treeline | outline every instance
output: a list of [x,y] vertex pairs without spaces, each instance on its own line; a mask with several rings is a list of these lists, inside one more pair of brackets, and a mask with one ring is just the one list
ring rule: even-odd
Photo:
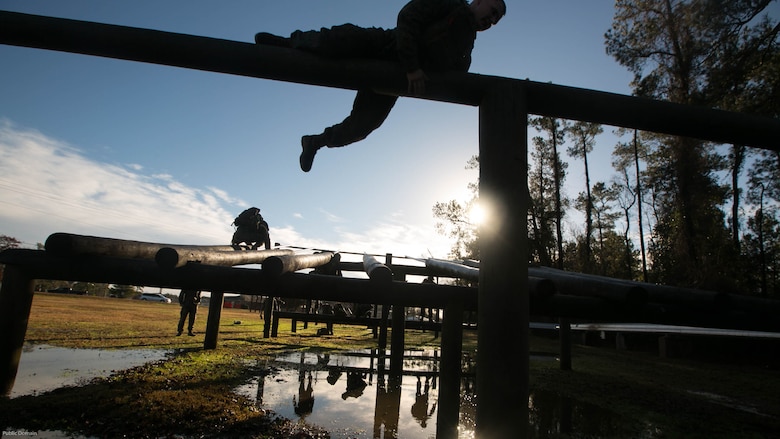
[[[529,262],[575,271],[659,283],[780,298],[780,150],[757,150],[738,145],[715,145],[702,141],[643,132],[617,131],[620,141],[615,145],[595,145],[604,128],[596,124],[533,116],[528,124],[536,133],[529,145],[528,210]],[[635,75],[631,84],[634,95],[675,102],[778,117],[780,106],[780,53],[777,21],[764,13],[771,0],[701,1],[617,0],[612,27],[605,33],[606,52]],[[440,229],[456,239],[451,256],[479,258],[476,227],[468,221],[468,209],[476,201],[476,197],[464,205],[454,201],[433,206]],[[593,181],[589,159],[594,148],[612,148],[612,167],[615,172],[609,180]],[[569,200],[562,192],[570,168],[576,166],[584,168],[584,181],[572,183],[585,189]],[[564,219],[576,211],[584,217],[584,225],[567,231]],[[467,167],[479,166],[475,156]]]

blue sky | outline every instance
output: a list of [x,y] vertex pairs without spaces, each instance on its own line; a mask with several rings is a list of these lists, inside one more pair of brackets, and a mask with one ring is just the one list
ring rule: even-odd
[[[400,99],[385,124],[366,140],[341,149],[321,149],[309,174],[299,170],[300,135],[316,133],[347,116],[354,96],[352,91],[303,85],[19,47],[0,45],[0,234],[15,236],[30,248],[56,231],[134,240],[200,245],[229,243],[233,219],[244,207],[258,206],[270,224],[272,240],[284,245],[418,257],[446,257],[451,243],[435,231],[431,207],[438,201],[468,198],[467,184],[476,180],[477,172],[464,170],[467,159],[478,153],[478,108],[405,98]],[[613,17],[613,3],[605,0],[554,0],[523,2],[508,0],[508,15],[495,27],[478,35],[471,72],[628,94],[631,75],[604,53],[604,37]],[[258,30],[281,34],[350,22],[362,26],[394,27],[395,17],[405,0],[147,1],[107,2],[103,0],[0,0],[0,10],[108,23],[249,42]],[[607,126],[595,149],[596,178],[610,178],[610,154],[616,140]],[[571,162],[568,192],[573,198],[581,189],[581,163]]]

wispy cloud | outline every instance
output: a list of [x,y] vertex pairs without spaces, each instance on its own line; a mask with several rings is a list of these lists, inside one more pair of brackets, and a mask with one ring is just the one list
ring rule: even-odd
[[[246,203],[222,189],[213,187],[199,188],[188,186],[169,174],[144,174],[142,168],[134,166],[118,166],[91,160],[77,148],[29,129],[19,129],[9,122],[0,120],[0,233],[18,238],[30,247],[43,242],[51,233],[62,232],[153,242],[196,245],[227,244],[233,232],[231,224],[237,212],[246,207]],[[405,220],[403,212],[398,212],[378,223],[350,224],[349,230],[345,230],[346,219],[338,214],[320,209],[325,219],[307,234],[289,225],[271,225],[271,240],[284,245],[349,252],[390,253],[399,256],[424,257],[419,250],[422,241],[435,257],[445,257],[449,247],[447,239],[434,233],[433,225],[411,224]],[[303,219],[302,213],[294,213],[295,218]]]
[[0,124],[0,216],[4,230],[0,233],[18,236],[25,242],[42,242],[50,234],[56,232],[68,232],[128,239],[176,243],[181,242],[197,244],[227,243],[232,233],[230,226],[232,215],[219,202],[229,197],[224,191],[204,190],[189,187],[177,181],[171,175],[143,175],[134,165],[128,168],[96,162],[88,159],[76,148],[35,131],[17,129],[7,121]]
[[323,215],[326,221],[333,223],[341,223],[345,221],[344,218],[330,212],[323,209],[320,209],[320,211]]

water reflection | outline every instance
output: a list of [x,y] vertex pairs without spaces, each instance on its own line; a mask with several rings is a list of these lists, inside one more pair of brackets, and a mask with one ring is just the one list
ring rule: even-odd
[[[400,378],[385,374],[386,359],[379,358],[368,351],[346,354],[332,354],[298,353],[285,355],[260,365],[264,372],[253,381],[237,389],[239,393],[255,399],[258,404],[286,418],[310,425],[316,425],[328,431],[331,438],[416,438],[427,439],[436,437],[436,421],[438,402],[438,356],[436,352],[405,352],[404,373]],[[548,392],[534,391],[529,398],[529,438],[571,438],[640,437],[651,438],[656,436],[633,420],[621,419],[611,412]],[[461,394],[458,433],[460,438],[474,438],[476,408],[475,375],[471,373],[473,362],[465,357],[460,390]]]
[[257,403],[287,418],[320,426],[328,430],[333,438],[434,438],[436,425],[438,352],[407,352],[403,364],[405,376],[393,377],[384,373],[389,359],[376,357],[370,350],[343,355],[304,353],[289,354],[261,366],[267,372],[236,390],[240,393],[255,399]]
[[27,395],[34,395],[56,389],[60,387],[78,385],[96,377],[108,376],[115,371],[128,368],[163,359],[171,355],[175,350],[155,350],[149,349],[125,350],[77,349],[63,348],[41,344],[25,343],[23,349],[15,382],[10,394],[11,398]]

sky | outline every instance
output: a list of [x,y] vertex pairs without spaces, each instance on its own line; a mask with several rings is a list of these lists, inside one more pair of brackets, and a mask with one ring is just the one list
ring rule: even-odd
[[[232,219],[245,208],[257,205],[270,225],[271,240],[282,245],[348,252],[446,258],[453,241],[435,231],[434,203],[471,198],[466,185],[477,180],[478,171],[465,169],[467,160],[478,153],[478,108],[401,97],[384,125],[363,141],[344,148],[320,150],[309,174],[299,169],[300,137],[341,121],[350,111],[354,91],[305,85],[0,44],[0,234],[20,239],[24,248],[34,248],[52,233],[61,232],[172,244],[205,245],[228,244],[233,232]],[[509,1],[507,14],[496,27],[478,34],[470,72],[629,94],[631,74],[605,53],[604,35],[613,20],[613,2],[602,0]],[[105,23],[249,42],[258,31],[287,35],[297,29],[306,30],[346,23],[391,28],[405,0],[299,0],[272,1],[139,0],[109,3],[103,0],[0,0],[0,10]],[[610,154],[616,140],[607,126],[594,151],[595,179],[609,179]],[[567,195],[576,197],[583,174],[577,161],[569,166]]]

